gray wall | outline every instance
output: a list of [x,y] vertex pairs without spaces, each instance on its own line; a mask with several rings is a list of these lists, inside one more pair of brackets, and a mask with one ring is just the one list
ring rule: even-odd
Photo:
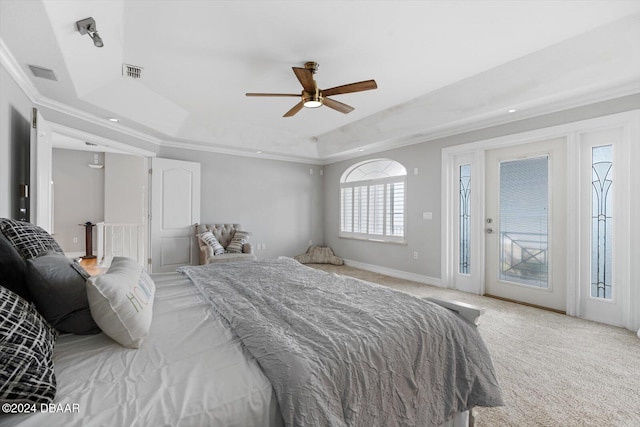
[[105,153],[104,170],[105,179],[104,184],[104,221],[110,223],[141,224],[147,224],[146,212],[147,206],[148,168],[144,157],[123,154]]
[[310,240],[314,244],[322,244],[323,232],[323,181],[320,173],[321,167],[313,165],[172,148],[161,148],[160,157],[201,163],[201,223],[241,223],[244,230],[253,232],[250,242],[254,244],[254,250],[258,244],[264,244],[266,249],[254,251],[259,259],[275,258],[281,255],[292,256],[306,252]]
[[[93,164],[94,152],[53,148],[52,168],[54,216],[54,237],[67,254],[84,254],[86,249],[85,242],[85,228],[79,225],[89,221],[95,224],[104,220],[104,169],[92,169],[88,165]],[[94,256],[96,246],[95,227],[93,227],[93,244]],[[104,165],[104,153],[99,153],[99,163]]]
[[[325,184],[324,189],[324,242],[333,249],[336,254],[346,259],[373,265],[439,279],[441,264],[440,250],[441,224],[441,150],[445,147],[478,141],[547,127],[636,109],[640,108],[640,94],[637,94],[516,122],[420,143],[405,147],[329,164],[324,167]],[[343,172],[352,165],[361,161],[374,158],[388,158],[398,161],[407,168],[407,210],[406,247],[395,244],[371,242],[339,238],[339,181]],[[433,220],[423,220],[421,215],[424,211],[433,213]],[[419,259],[413,260],[413,251],[418,251]],[[414,168],[418,168],[418,175],[414,175]]]
[[20,200],[20,185],[28,182],[29,172],[30,122],[32,103],[16,84],[3,67],[0,67],[0,217],[5,217],[17,219],[27,219],[20,216],[20,207],[29,205],[24,199]]

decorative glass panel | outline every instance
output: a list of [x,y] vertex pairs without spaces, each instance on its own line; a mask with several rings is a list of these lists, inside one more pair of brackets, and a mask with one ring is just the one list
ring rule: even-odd
[[592,246],[591,279],[591,296],[596,298],[611,299],[612,295],[612,224],[613,220],[612,199],[612,145],[606,145],[592,148],[592,231],[591,242]]
[[500,167],[500,279],[512,282],[544,288],[548,287],[548,167],[548,157],[543,157],[503,162]]
[[360,165],[353,169],[347,171],[343,176],[341,180],[343,183],[385,178],[399,176],[406,176],[406,169],[399,163],[395,161],[387,159],[375,160],[360,164]]
[[470,274],[470,242],[470,206],[471,184],[471,164],[465,165],[460,165],[459,171],[460,175],[459,182],[459,206],[460,210],[459,215],[459,274]]

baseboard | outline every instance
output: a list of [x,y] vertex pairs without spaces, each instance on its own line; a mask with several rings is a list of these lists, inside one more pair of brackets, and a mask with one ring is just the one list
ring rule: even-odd
[[435,286],[442,287],[440,278],[436,278],[403,271],[374,265],[351,260],[345,259],[345,265],[356,268],[397,278],[416,282]]

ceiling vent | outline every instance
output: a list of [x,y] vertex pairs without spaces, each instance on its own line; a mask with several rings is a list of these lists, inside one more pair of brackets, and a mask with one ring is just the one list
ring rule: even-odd
[[141,78],[142,69],[144,69],[141,67],[128,64],[123,64],[122,67],[122,75],[126,77],[131,77],[129,78],[137,79]]
[[57,81],[57,78],[54,71],[50,69],[45,68],[33,65],[29,65],[29,67],[35,77],[43,78],[48,80]]

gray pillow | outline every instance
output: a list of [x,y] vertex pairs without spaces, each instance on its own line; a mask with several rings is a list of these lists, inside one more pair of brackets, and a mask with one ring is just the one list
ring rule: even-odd
[[24,260],[17,251],[5,237],[0,232],[0,285],[14,292],[28,301],[31,301],[31,298],[26,287],[25,276],[26,265]]
[[37,309],[46,320],[59,331],[77,334],[94,334],[99,333],[100,329],[92,318],[87,297],[86,281],[89,276],[80,265],[68,259],[65,255],[54,252],[46,252],[37,257],[27,260],[26,279],[27,288]]

